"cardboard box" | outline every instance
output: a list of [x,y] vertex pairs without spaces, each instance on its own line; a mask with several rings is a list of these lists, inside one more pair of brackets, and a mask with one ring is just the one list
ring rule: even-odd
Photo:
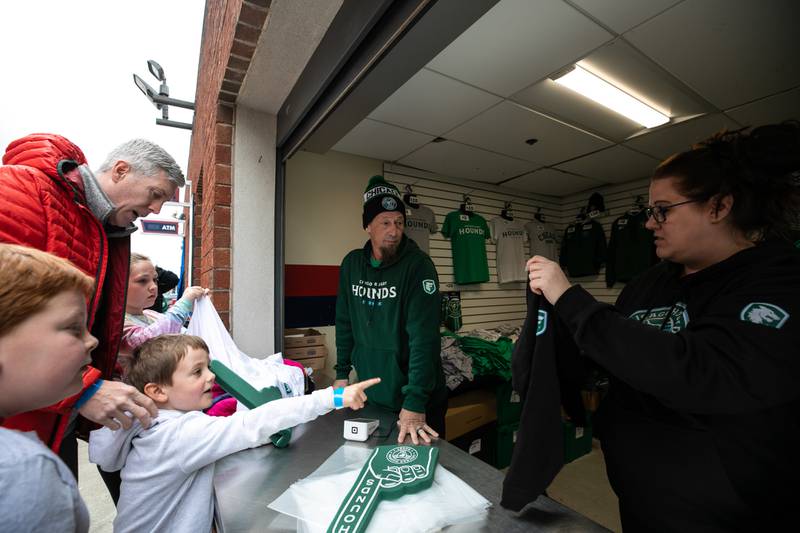
[[284,349],[283,356],[288,359],[296,361],[304,366],[317,370],[324,370],[328,353],[326,346],[314,346],[306,346],[295,348],[288,348]]
[[494,390],[478,389],[450,398],[446,418],[446,440],[449,441],[496,420],[497,416],[496,394]]
[[327,357],[328,353],[327,347],[314,345],[315,346],[306,346],[294,348],[285,348],[283,352],[283,356],[290,359],[297,360],[308,358]]
[[311,368],[316,371],[319,371],[325,368],[326,361],[327,357],[310,357],[312,358],[297,359],[296,361],[301,364],[305,367]]
[[599,407],[600,402],[601,398],[601,394],[599,390],[589,391],[585,390],[581,392],[584,407],[588,412],[592,413],[596,412]]
[[284,335],[284,348],[290,348],[308,346],[317,346],[325,344],[325,334],[313,329],[300,329],[286,328]]

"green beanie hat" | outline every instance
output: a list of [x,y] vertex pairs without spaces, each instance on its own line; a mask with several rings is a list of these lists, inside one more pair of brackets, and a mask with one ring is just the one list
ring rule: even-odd
[[379,214],[383,212],[399,212],[405,216],[405,207],[398,189],[379,175],[374,175],[369,181],[364,193],[364,198],[362,218],[362,222],[364,229]]

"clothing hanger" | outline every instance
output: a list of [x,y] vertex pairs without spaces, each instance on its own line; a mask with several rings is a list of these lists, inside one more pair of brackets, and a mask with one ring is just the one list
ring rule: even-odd
[[632,215],[636,215],[640,213],[644,208],[644,199],[643,195],[637,195],[635,198],[634,203],[632,208],[628,210],[628,214]]
[[419,207],[419,201],[416,195],[414,195],[412,188],[410,184],[406,184],[404,189],[405,193],[403,199],[404,203],[409,206],[415,209]]
[[501,212],[501,217],[512,222],[514,218],[512,206],[511,202],[505,202],[505,205]]
[[471,198],[466,194],[464,194],[462,203],[460,205],[460,211],[465,214],[470,214],[474,211],[474,207],[471,201]]

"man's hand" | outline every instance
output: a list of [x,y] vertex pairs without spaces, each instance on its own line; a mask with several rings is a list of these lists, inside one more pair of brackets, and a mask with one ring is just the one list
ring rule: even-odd
[[435,439],[439,437],[438,433],[427,425],[425,414],[411,411],[405,409],[401,409],[397,423],[399,429],[398,444],[403,444],[408,434],[411,440],[414,445],[419,445],[421,440],[428,446],[431,442],[432,438]]
[[555,305],[558,300],[571,286],[570,282],[558,264],[542,256],[535,256],[527,261],[526,266],[528,273],[530,288],[536,294],[543,295],[551,305]]
[[87,419],[105,426],[112,430],[116,430],[120,428],[129,429],[133,423],[133,418],[138,419],[145,428],[150,426],[152,418],[157,416],[158,410],[154,402],[148,397],[133,387],[120,382],[105,380],[92,397],[79,409],[79,413]]
[[332,385],[333,389],[340,388],[344,388],[348,386],[349,381],[346,379],[342,379],[340,380],[335,380]]
[[361,409],[364,405],[367,399],[367,395],[364,392],[364,390],[381,382],[381,378],[373,378],[368,380],[367,380],[345,387],[342,396],[342,400],[343,406],[355,410]]

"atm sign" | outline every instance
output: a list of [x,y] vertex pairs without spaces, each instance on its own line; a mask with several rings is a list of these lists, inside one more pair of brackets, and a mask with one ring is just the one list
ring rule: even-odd
[[176,222],[149,220],[142,220],[142,229],[144,233],[152,233],[169,234],[178,235],[178,225]]

